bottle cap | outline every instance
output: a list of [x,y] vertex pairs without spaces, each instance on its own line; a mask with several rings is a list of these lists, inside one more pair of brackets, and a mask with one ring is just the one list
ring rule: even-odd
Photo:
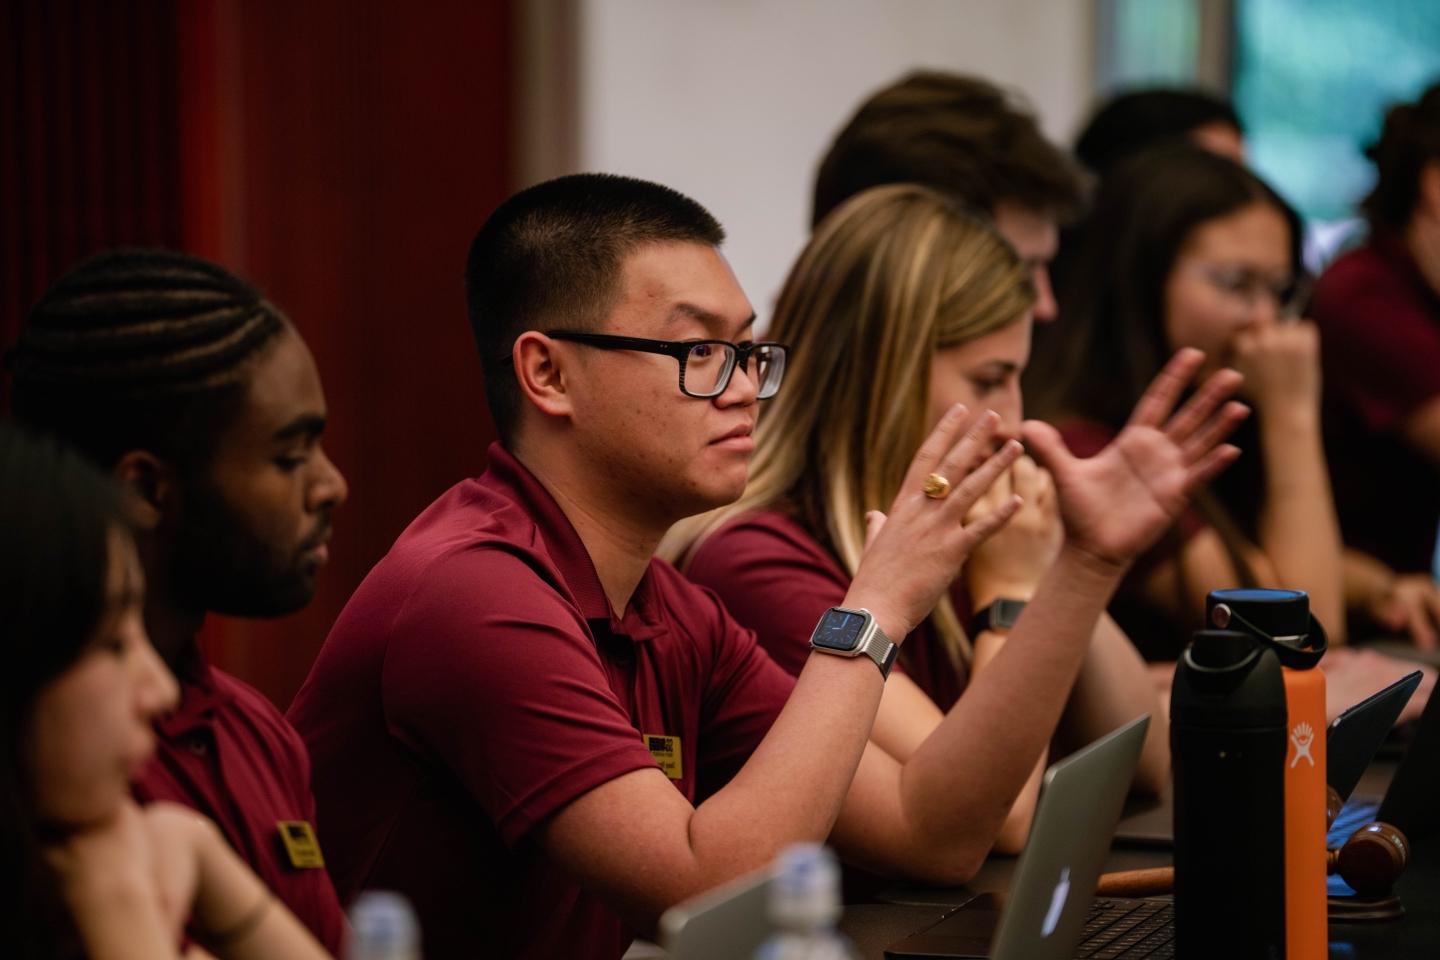
[[1307,669],[1317,664],[1328,646],[1328,638],[1322,624],[1310,613],[1307,594],[1296,590],[1246,588],[1211,591],[1206,600],[1207,626],[1248,633],[1274,650],[1282,665],[1294,669]]
[[778,926],[791,929],[811,929],[835,925],[841,914],[840,870],[834,855],[822,845],[806,843],[790,845],[777,858],[775,875],[770,888],[770,912],[772,921]]
[[349,916],[352,929],[348,955],[351,960],[419,960],[420,933],[417,919],[408,901],[396,892],[375,890],[362,893],[351,906]]

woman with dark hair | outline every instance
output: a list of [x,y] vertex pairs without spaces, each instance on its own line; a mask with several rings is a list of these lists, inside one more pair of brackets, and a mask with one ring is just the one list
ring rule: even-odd
[[1119,429],[1146,384],[1175,350],[1188,346],[1204,350],[1211,366],[1232,366],[1246,376],[1241,391],[1254,413],[1235,438],[1243,452],[1235,466],[1195,500],[1194,508],[1132,572],[1114,610],[1127,633],[1152,659],[1171,659],[1200,619],[1204,597],[1211,589],[1239,586],[1284,586],[1308,591],[1313,610],[1339,640],[1344,632],[1341,548],[1321,442],[1318,337],[1314,327],[1293,312],[1301,277],[1300,226],[1296,215],[1268,185],[1232,160],[1184,144],[1141,154],[1119,167],[1103,186],[1061,298],[1064,320],[1036,360],[1037,405],[1042,416],[1065,425],[1066,439],[1078,454],[1100,448]]
[[5,611],[6,670],[0,673],[0,732],[6,747],[0,816],[0,845],[9,885],[0,912],[9,957],[102,959],[179,957],[186,918],[191,936],[221,958],[321,958],[324,951],[233,853],[208,820],[170,803],[139,808],[131,797],[131,782],[154,752],[153,718],[176,703],[177,685],[149,642],[142,624],[143,575],[117,493],[76,455],[49,442],[0,425],[0,609]]
[[1368,614],[1371,628],[1409,633],[1419,646],[1434,648],[1440,641],[1440,595],[1431,572],[1440,515],[1440,87],[1437,83],[1413,102],[1395,106],[1387,115],[1380,138],[1369,153],[1377,168],[1377,182],[1362,206],[1371,227],[1365,244],[1339,258],[1317,283],[1312,311],[1325,343],[1326,439],[1341,524],[1347,546],[1347,583]]

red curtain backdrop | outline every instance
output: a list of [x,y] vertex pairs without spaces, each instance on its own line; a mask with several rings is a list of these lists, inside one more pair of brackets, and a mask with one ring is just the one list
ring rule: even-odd
[[[336,515],[330,562],[315,601],[303,612],[277,621],[211,620],[204,639],[215,661],[255,684],[281,706],[287,705],[345,600],[410,519],[449,485],[483,468],[484,448],[493,435],[464,309],[462,274],[468,239],[511,187],[511,9],[505,1],[406,4],[393,0],[251,0],[152,0],[142,3],[23,4],[2,43],[11,82],[0,96],[5,111],[2,342],[11,342],[24,307],[80,253],[120,243],[162,243],[211,257],[251,279],[290,316],[316,355],[330,405],[326,449],[350,481],[351,499]],[[123,165],[106,137],[127,137]]]
[[8,0],[0,5],[0,349],[14,342],[23,314],[55,277],[80,258],[121,244],[179,246],[182,236],[180,197],[176,187],[179,168],[176,0],[136,0],[123,4],[69,0]]

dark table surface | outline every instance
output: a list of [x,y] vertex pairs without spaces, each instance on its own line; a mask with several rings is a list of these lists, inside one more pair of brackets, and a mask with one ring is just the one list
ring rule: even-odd
[[[1394,922],[1330,922],[1330,957],[1334,960],[1372,960],[1386,958],[1440,958],[1440,848],[1440,842],[1422,845],[1396,887],[1406,915]],[[991,857],[970,884],[956,888],[897,886],[880,891],[879,899],[887,902],[846,905],[841,929],[852,939],[862,960],[882,960],[885,947],[939,920],[945,913],[979,893],[1007,889],[1017,860],[1012,857]],[[1116,844],[1105,864],[1107,872],[1169,865],[1173,860],[1168,850]],[[1394,764],[1375,764],[1357,789],[1357,794],[1382,795]]]

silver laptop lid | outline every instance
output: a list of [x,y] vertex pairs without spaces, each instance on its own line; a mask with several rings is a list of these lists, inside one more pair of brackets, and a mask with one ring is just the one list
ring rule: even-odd
[[1020,857],[991,950],[991,960],[1069,960],[1073,957],[1149,725],[1149,715],[1140,717],[1047,769],[1027,842]]
[[773,931],[769,915],[769,888],[774,868],[766,868],[670,908],[660,917],[660,943],[673,960],[731,960],[751,957]]

